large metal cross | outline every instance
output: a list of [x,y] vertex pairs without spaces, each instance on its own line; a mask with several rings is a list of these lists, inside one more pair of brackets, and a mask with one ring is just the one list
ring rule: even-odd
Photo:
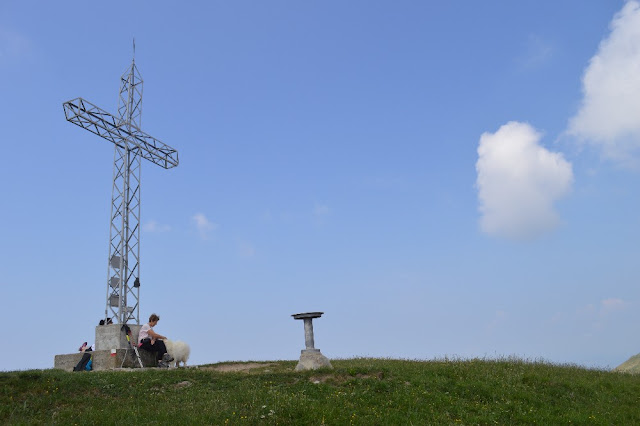
[[151,136],[141,131],[142,95],[143,81],[136,66],[134,58],[130,67],[122,76],[121,80],[117,118],[82,98],[77,98],[63,103],[65,115],[67,120],[115,144],[114,167],[112,193],[110,235],[105,317],[124,324],[135,319],[136,324],[140,323],[139,309],[140,303],[140,182],[141,158],[167,169],[178,166],[178,152],[174,149]]

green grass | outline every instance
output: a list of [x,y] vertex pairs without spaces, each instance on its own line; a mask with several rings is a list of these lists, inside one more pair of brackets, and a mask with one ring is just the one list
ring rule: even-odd
[[197,369],[115,371],[72,373],[55,370],[37,370],[0,373],[0,424],[58,423],[63,424],[224,424],[366,425],[485,424],[640,424],[640,376],[512,359],[498,360],[451,360],[417,361],[378,359],[332,360],[334,369],[294,373],[295,361],[280,361],[246,372],[219,372],[203,366]]

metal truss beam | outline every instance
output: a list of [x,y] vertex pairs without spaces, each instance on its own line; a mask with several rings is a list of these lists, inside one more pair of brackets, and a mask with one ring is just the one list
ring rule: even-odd
[[134,124],[119,119],[82,98],[77,98],[63,103],[66,119],[71,122],[115,144],[124,149],[137,150],[143,158],[166,169],[178,166],[178,152],[174,149],[155,138],[145,133]]
[[141,130],[142,98],[143,81],[135,65],[135,59],[131,66],[121,77],[118,111],[119,117],[114,116],[82,98],[78,98],[62,103],[67,120],[115,144],[111,211],[107,285],[105,319],[110,318],[122,324],[133,320],[139,325],[140,293],[140,234],[141,222],[140,213],[141,161],[145,159],[166,169],[178,166],[178,154],[176,150],[147,134]]

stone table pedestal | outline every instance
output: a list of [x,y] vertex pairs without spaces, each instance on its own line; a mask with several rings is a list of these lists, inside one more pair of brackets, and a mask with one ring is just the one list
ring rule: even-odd
[[304,320],[305,340],[305,349],[301,351],[300,359],[295,369],[296,371],[323,368],[333,368],[330,362],[320,351],[314,347],[314,337],[312,320],[321,316],[324,312],[311,312],[307,313],[301,313],[292,315],[295,320]]

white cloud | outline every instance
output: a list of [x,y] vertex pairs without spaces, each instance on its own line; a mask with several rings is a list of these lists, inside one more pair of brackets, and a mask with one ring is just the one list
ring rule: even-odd
[[10,62],[31,56],[31,43],[27,38],[20,34],[7,28],[0,27],[0,66]]
[[570,190],[573,180],[572,166],[564,159],[562,154],[549,151],[539,144],[541,136],[529,123],[509,122],[501,127],[496,133],[485,133],[481,136],[478,149],[478,160],[476,164],[481,230],[490,235],[514,239],[524,239],[537,236],[556,227],[559,219],[554,207],[554,202],[565,196]]
[[167,232],[171,230],[170,226],[165,224],[161,224],[154,220],[151,220],[142,226],[143,231],[155,233]]
[[402,188],[406,184],[403,178],[399,176],[371,176],[363,179],[361,183],[366,187],[376,190],[390,190]]
[[610,299],[605,299],[601,301],[601,314],[605,314],[616,311],[624,310],[628,304],[621,299],[617,298],[608,298]]
[[577,309],[577,314],[584,317],[601,318],[606,316],[612,313],[625,310],[628,307],[629,303],[619,298],[608,298],[600,301],[599,304],[588,304]]
[[503,324],[507,321],[508,321],[509,317],[508,313],[502,310],[497,310],[499,311],[496,311],[493,318],[490,322],[486,327],[487,331],[493,331],[499,326]]
[[313,212],[316,217],[322,217],[327,216],[330,212],[330,210],[328,206],[319,204],[316,204],[314,208]]
[[632,165],[638,161],[640,152],[640,3],[634,0],[626,2],[621,11],[616,14],[610,24],[611,33],[600,44],[596,55],[592,57],[583,75],[583,97],[579,112],[569,120],[567,133],[599,147],[605,156],[624,165]]
[[202,239],[208,239],[210,233],[219,227],[218,225],[209,221],[204,214],[200,213],[196,213],[192,218],[192,220],[196,226],[199,234]]
[[331,209],[327,205],[316,203],[313,209],[313,223],[317,226],[323,226],[326,222],[327,218],[331,215]]
[[245,241],[240,241],[237,243],[238,249],[238,253],[240,257],[245,258],[251,258],[255,256],[256,251],[255,247],[252,243]]
[[524,55],[518,58],[518,64],[525,69],[533,69],[541,67],[548,63],[552,58],[554,51],[554,47],[550,42],[535,34],[531,34],[528,38]]
[[633,305],[629,302],[619,298],[607,298],[596,303],[592,303],[567,309],[566,311],[558,312],[550,318],[554,328],[565,327],[569,331],[591,339],[595,336],[604,333],[610,332],[612,327],[616,327],[616,323],[620,321],[620,315]]

